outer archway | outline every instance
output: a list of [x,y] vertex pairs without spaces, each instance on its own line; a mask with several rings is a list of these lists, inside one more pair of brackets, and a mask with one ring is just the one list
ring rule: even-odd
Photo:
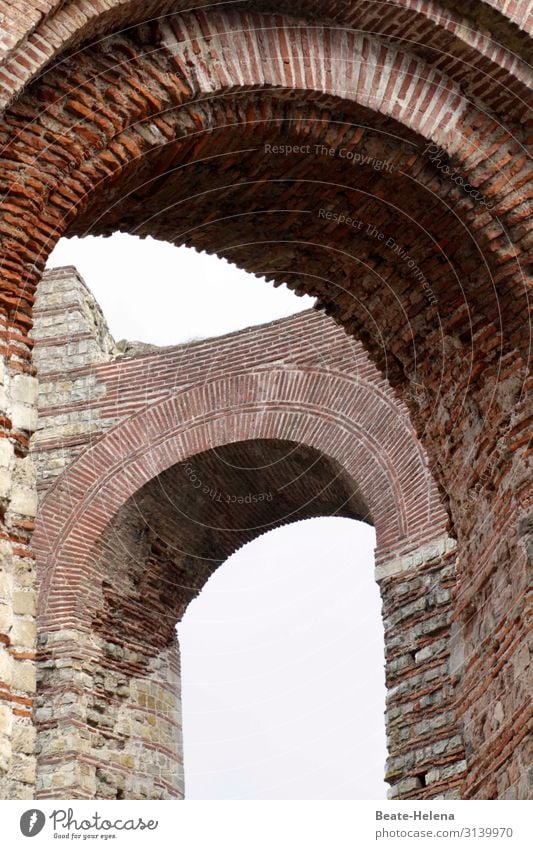
[[[227,12],[190,13],[121,33],[112,33],[121,15],[104,14],[93,31],[110,37],[65,56],[12,102],[2,122],[2,306],[6,316],[5,351],[14,387],[29,370],[28,341],[33,290],[53,241],[65,232],[136,230],[218,251],[254,271],[265,271],[319,297],[326,309],[361,339],[405,399],[427,452],[459,541],[460,586],[456,607],[457,628],[465,640],[467,658],[461,685],[470,766],[464,795],[526,793],[522,747],[529,717],[520,656],[526,625],[520,613],[526,578],[529,493],[525,460],[528,436],[523,386],[529,351],[528,306],[520,258],[527,253],[528,173],[522,117],[528,70],[520,57],[524,37],[507,24],[503,5],[490,4],[504,46],[493,46],[480,33],[488,4],[476,3],[470,16],[475,32],[469,61],[432,61],[419,34],[408,47],[396,37],[399,16],[379,35],[353,32],[349,8],[326,25],[311,11],[302,20],[263,12],[261,3]],[[433,50],[444,53],[459,23],[449,2],[419,14]],[[16,388],[4,424],[13,450],[22,460],[34,422]],[[28,531],[16,498],[7,510],[7,555],[26,558]],[[27,80],[56,50],[36,54],[21,32],[11,45],[33,55],[22,74]],[[16,668],[33,637],[22,625],[9,654]],[[26,684],[13,696],[23,714],[31,704]],[[47,29],[57,14],[78,12],[77,4],[66,4],[40,23]],[[420,381],[427,391],[420,403],[409,391],[411,381]],[[82,41],[86,20],[66,28],[65,47],[76,30]],[[357,180],[346,179],[348,152],[356,163]],[[499,701],[504,719],[487,718],[487,710]],[[282,239],[272,240],[272,213],[277,216]],[[19,84],[7,75],[8,87],[15,96]],[[121,5],[135,20],[135,4]],[[487,80],[496,63],[498,83]],[[479,747],[478,727],[488,728]]]

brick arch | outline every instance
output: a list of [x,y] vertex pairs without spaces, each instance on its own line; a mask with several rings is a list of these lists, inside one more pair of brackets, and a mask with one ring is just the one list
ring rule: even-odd
[[[377,41],[374,47],[370,38],[344,30],[333,33],[312,25],[308,31],[287,21],[287,32],[281,30],[278,18],[251,14],[228,23],[223,15],[185,15],[161,26],[159,51],[167,52],[173,76],[170,86],[156,67],[146,80],[117,76],[116,102],[110,108],[98,102],[98,86],[93,83],[86,61],[92,50],[70,60],[75,75],[70,82],[66,70],[68,62],[54,78],[46,77],[35,86],[36,96],[50,99],[50,87],[75,93],[74,97],[45,108],[45,124],[48,117],[63,127],[55,140],[62,148],[56,152],[47,130],[44,148],[37,157],[47,173],[45,183],[51,179],[59,188],[49,195],[45,244],[39,252],[30,251],[39,266],[55,240],[70,222],[70,233],[80,226],[79,216],[98,171],[97,183],[117,179],[119,172],[136,170],[138,160],[154,150],[154,139],[172,130],[163,120],[167,109],[182,105],[191,97],[202,100],[229,90],[259,89],[264,96],[264,87],[351,99],[374,116],[383,115],[431,141],[451,155],[466,147],[467,156],[461,158],[461,169],[474,186],[484,183],[484,194],[499,215],[505,216],[509,198],[523,182],[525,172],[520,160],[521,146],[497,122],[464,98],[458,85],[404,49]],[[508,168],[502,185],[500,169],[487,167],[487,155],[495,141],[506,147],[505,162],[514,154],[518,167]],[[475,226],[481,250],[495,251],[495,229],[505,241],[505,233],[493,215],[482,227]],[[263,32],[273,55],[287,55],[291,60],[259,64],[256,57],[262,52],[258,37]],[[424,176],[418,160],[414,183],[426,180],[435,192],[442,191],[434,173]],[[316,60],[307,66],[302,58],[302,44],[313,44]],[[346,75],[346,64],[338,57],[369,54],[362,63],[354,63]],[[20,135],[9,155],[31,157],[31,149],[25,152]],[[90,152],[90,145],[107,148],[110,133],[116,140],[105,152],[105,158]],[[204,72],[210,51],[217,56],[216,74]],[[37,194],[30,203],[13,201],[35,218]],[[19,302],[19,310],[13,310],[13,301],[7,303],[16,320],[24,321],[25,302]],[[133,61],[132,46],[122,39],[127,71],[129,61]],[[193,42],[206,54],[195,58],[189,45]],[[203,122],[200,106],[191,115],[192,122]],[[451,202],[464,209],[465,199],[455,197]],[[17,195],[19,188],[11,183],[7,193]],[[155,97],[148,93],[147,82],[158,91]],[[154,125],[149,126],[150,117],[162,112]],[[242,59],[234,64],[228,57],[234,54]],[[25,289],[33,285],[24,272]],[[322,79],[321,67],[332,67]],[[389,80],[385,88],[378,86],[381,79]],[[15,129],[21,125],[18,116],[14,118]],[[77,70],[86,77],[78,83]],[[380,92],[375,103],[373,90]],[[39,126],[32,121],[32,133]],[[36,238],[42,242],[43,231]]]
[[[165,120],[170,102],[173,109],[178,106],[187,137],[194,142],[194,135],[218,126],[203,114],[202,101],[234,89],[251,90],[264,97],[266,86],[288,93],[303,87],[311,98],[344,96],[339,108],[346,109],[346,88],[353,93],[354,102],[377,119],[382,114],[405,128],[433,140],[450,154],[467,144],[466,156],[460,164],[475,186],[479,183],[478,166],[484,174],[484,193],[497,212],[504,214],[509,198],[524,179],[524,168],[519,157],[520,145],[491,118],[475,108],[467,110],[467,103],[456,84],[396,47],[385,44],[378,63],[375,50],[365,66],[352,66],[353,78],[335,79],[333,72],[337,65],[331,61],[332,74],[322,79],[318,67],[328,67],[329,56],[344,56],[348,52],[365,55],[365,36],[343,31],[333,36],[312,26],[306,36],[324,62],[306,65],[298,52],[298,62],[270,62],[262,69],[255,58],[260,54],[260,44],[256,42],[252,51],[249,41],[269,18],[251,15],[242,19],[249,25],[236,35],[217,35],[226,26],[224,18],[218,15],[199,17],[191,14],[162,27],[160,47],[175,73],[171,83],[155,67],[148,75],[157,95],[151,94],[144,81],[117,73],[116,103],[109,109],[99,101],[98,72],[105,68],[105,56],[87,50],[80,60],[84,80],[75,90],[75,99],[57,103],[45,111],[62,125],[62,131],[50,146],[48,140],[38,158],[52,180],[62,182],[50,195],[46,210],[33,211],[34,199],[20,201],[38,231],[36,243],[15,248],[8,267],[28,267],[28,257],[32,256],[31,276],[36,265],[41,264],[53,241],[69,225],[68,232],[108,232],[115,228],[130,229],[137,224],[131,199],[117,217],[94,225],[94,206],[82,213],[90,192],[103,183],[111,191],[120,174],[120,192],[138,174],[140,158],[150,166],[150,156],[175,137],[176,128]],[[387,374],[395,383],[404,385],[417,367],[413,360],[413,349],[417,345],[425,371],[424,382],[433,382],[438,393],[442,371],[461,368],[466,358],[472,365],[465,384],[471,390],[479,366],[473,364],[476,328],[470,316],[473,309],[488,323],[497,343],[484,353],[486,367],[494,374],[498,372],[498,356],[513,356],[518,348],[527,354],[529,341],[515,303],[525,304],[520,268],[516,265],[519,249],[505,250],[506,232],[484,205],[482,215],[447,183],[435,182],[435,172],[418,155],[405,179],[409,186],[425,185],[437,197],[444,195],[447,220],[439,223],[453,235],[446,242],[449,251],[456,250],[460,266],[466,261],[471,267],[467,302],[456,272],[456,286],[452,289],[442,280],[437,283],[443,311],[449,314],[449,326],[441,326],[423,299],[404,307],[391,323],[391,316],[398,313],[396,292],[381,310],[380,320],[386,324],[386,343],[395,355],[389,359],[394,366]],[[353,309],[352,297],[326,291],[325,307],[353,332],[360,334],[374,356],[379,357],[383,339],[374,340],[365,327],[362,315]],[[435,473],[447,491],[453,490],[453,483],[441,481],[449,458],[435,455],[435,445],[443,443],[443,433],[429,434],[422,419],[432,415],[431,408],[421,412],[412,404],[411,409],[418,430],[424,437]],[[509,146],[506,157],[514,155],[517,162],[508,171],[502,183],[498,169],[487,169],[487,157],[495,138]],[[30,306],[32,282],[24,271],[24,297],[19,299],[9,294],[4,300],[14,319],[25,326],[29,320],[25,314]],[[391,71],[382,104],[374,104],[371,94],[371,67],[374,83],[383,76],[384,66]],[[451,337],[446,356],[455,362],[436,365],[432,355],[443,334]],[[277,22],[272,19],[272,30],[267,27],[274,55],[283,55],[284,45]],[[514,298],[499,299],[494,280],[496,274],[504,276],[506,288],[513,288]],[[356,143],[357,133],[347,136],[344,126],[341,132],[328,133],[328,143]],[[206,72],[206,54],[217,50],[218,42],[218,75],[212,78]],[[474,249],[470,234],[462,231],[454,206],[467,215],[466,225],[475,230]],[[119,40],[116,50],[123,49],[127,68],[136,51],[125,39]],[[52,81],[57,90],[71,86],[64,66]],[[442,399],[441,407],[454,406],[454,418],[463,413],[463,399]],[[487,407],[477,410],[478,400],[469,415],[488,416],[494,398],[490,395],[482,400]],[[199,50],[207,53],[197,58],[190,47],[189,27],[198,37]],[[230,53],[222,49],[229,38],[236,56],[244,57],[239,65],[229,60]],[[175,222],[170,218],[167,228],[157,230],[156,235],[168,239]],[[327,184],[334,194],[350,188],[336,180]],[[17,146],[25,144],[20,136],[13,144],[13,156],[26,156]],[[301,48],[302,29],[291,30],[287,30]],[[19,239],[7,220],[6,226],[12,244]],[[46,99],[48,95],[45,81],[35,88]],[[155,166],[167,174],[169,164],[164,159]],[[296,118],[304,127],[308,116],[305,110]],[[92,69],[84,63],[93,53],[96,64]],[[404,102],[393,93],[405,91],[409,95]],[[368,252],[370,247],[357,244],[356,253]],[[405,150],[399,171],[410,162]],[[201,102],[180,110],[191,97],[197,101]],[[106,194],[99,191],[97,203],[106,203]],[[306,259],[307,264],[318,262],[312,251]],[[366,280],[367,290],[376,289],[376,281]],[[257,99],[251,99],[249,108],[260,109]],[[137,205],[137,213],[147,205],[144,197]],[[387,226],[397,227],[398,221],[385,218]],[[288,250],[288,262],[301,259]],[[278,260],[287,266],[282,251],[277,250]],[[243,168],[243,158],[237,155],[236,168]],[[221,251],[220,245],[208,244],[201,246]],[[349,277],[350,269],[340,267],[341,275]],[[194,154],[195,146],[190,144],[186,155]],[[418,104],[425,106],[422,112],[413,108]],[[207,134],[200,144],[211,143]],[[163,144],[157,138],[170,134]],[[483,285],[479,287],[479,273],[483,276]],[[20,125],[15,109],[14,124]],[[433,267],[432,275],[439,274],[439,268]],[[230,110],[238,109],[238,104],[231,103]],[[21,341],[20,334],[14,333],[14,340]],[[381,155],[381,145],[373,149]],[[11,189],[16,195],[18,188],[12,185]],[[80,156],[89,158],[80,164]],[[378,200],[386,204],[386,195]],[[476,484],[474,467],[472,485]],[[502,331],[502,314],[506,322]],[[115,136],[110,144],[108,134]],[[418,198],[417,188],[411,193]],[[146,52],[144,44],[139,56]],[[33,229],[29,220],[26,229]],[[255,57],[247,63],[246,56]],[[78,69],[76,56],[73,67]]]
[[[333,357],[348,373],[329,367],[261,366],[261,356],[243,372],[231,373],[233,357],[226,349],[227,377],[211,376],[153,405],[144,403],[140,412],[126,418],[78,456],[47,491],[41,506],[33,544],[41,575],[40,632],[41,645],[40,700],[45,705],[58,705],[58,722],[44,711],[39,716],[38,797],[116,798],[118,792],[132,798],[178,798],[183,794],[179,710],[179,658],[171,627],[217,564],[236,548],[268,529],[296,519],[333,512],[374,521],[377,533],[376,567],[387,585],[403,580],[394,576],[421,564],[437,586],[443,559],[449,576],[454,554],[446,546],[446,517],[407,415],[350,342],[309,315],[278,323],[291,326],[304,360]],[[191,493],[182,472],[189,458],[202,478],[209,478],[223,453],[261,444],[289,446],[277,462],[290,463],[294,450],[305,458],[304,484],[278,517],[269,505],[260,515],[260,524],[249,521],[230,538],[205,495],[198,514],[190,508]],[[154,701],[159,736],[146,746],[138,724],[148,697]],[[116,390],[109,384],[110,404],[128,408],[134,399],[119,400],[123,379],[135,383],[134,371],[122,379],[118,362]],[[316,499],[316,483],[304,485],[318,464],[326,464],[326,477]],[[280,476],[277,469],[265,476],[259,463],[253,477],[259,490]],[[59,706],[71,690],[79,693],[75,715]],[[92,749],[105,704],[104,748]],[[197,520],[211,522],[207,543],[195,530]],[[69,751],[56,749],[59,732],[72,741]],[[276,338],[269,327],[259,329],[267,346]],[[77,661],[68,673],[62,671],[65,656]],[[161,352],[159,367],[152,361],[156,373],[163,370],[166,352]],[[443,678],[443,699],[450,700],[449,683]],[[183,361],[185,386],[192,380]],[[231,337],[238,352],[241,332]],[[392,614],[396,604],[393,591],[388,603]],[[144,369],[142,358],[127,367]],[[209,341],[211,353],[216,355],[217,340]],[[428,616],[445,616],[442,606]],[[165,367],[172,375],[174,359]],[[162,499],[160,485],[170,495]]]
[[151,479],[172,466],[202,452],[227,444],[252,439],[290,440],[305,444],[332,458],[345,470],[366,502],[369,516],[377,530],[377,564],[402,556],[445,533],[446,519],[419,446],[406,419],[398,418],[398,409],[384,394],[370,384],[324,371],[271,370],[212,381],[159,403],[116,426],[92,448],[84,452],[58,480],[44,498],[32,544],[41,567],[41,612],[45,622],[49,609],[52,616],[56,602],[63,606],[63,582],[83,574],[93,547],[109,521],[123,503]]
[[[62,148],[55,153],[48,140],[38,158],[53,162],[52,173],[45,178],[57,183],[57,191],[49,195],[47,238],[42,255],[31,253],[40,265],[55,238],[78,216],[92,184],[94,189],[96,168],[101,177],[116,179],[119,172],[136,169],[138,157],[145,157],[154,147],[154,139],[168,131],[164,119],[165,112],[193,97],[203,99],[238,87],[241,91],[273,87],[282,91],[301,91],[350,99],[374,115],[385,115],[453,154],[466,146],[470,155],[460,163],[466,175],[477,186],[476,170],[480,152],[488,147],[488,142],[480,142],[492,130],[512,155],[520,156],[520,145],[481,110],[469,104],[456,84],[408,52],[384,42],[373,49],[368,37],[343,30],[333,33],[312,25],[308,31],[288,21],[286,33],[275,17],[242,14],[235,23],[221,15],[187,14],[161,26],[157,51],[165,53],[167,77],[154,67],[149,82],[158,95],[149,95],[146,81],[116,72],[116,95],[106,89],[106,102],[117,100],[110,109],[98,102],[98,70],[94,82],[85,61],[92,51],[70,60],[75,75],[70,82],[65,65],[53,80],[49,77],[36,86],[37,97],[50,98],[46,80],[58,91],[76,92],[73,97],[45,109],[45,122],[49,116],[63,126],[56,140]],[[523,180],[523,168],[509,168],[503,187],[497,171],[488,174],[485,154],[479,164],[484,174],[485,196],[498,207]],[[289,56],[286,61],[258,63],[263,35],[273,56]],[[116,140],[103,158],[88,149],[85,121],[92,126],[89,145],[107,148],[110,133]],[[126,57],[126,71],[133,60],[132,45],[119,38],[116,49]],[[307,66],[301,56],[304,43],[313,44],[315,61]],[[506,237],[494,218],[490,223],[487,247],[494,251],[494,226]],[[338,58],[348,55],[369,57],[349,68]],[[11,313],[23,322],[24,301],[16,311],[11,300]],[[159,124],[153,129],[142,125],[160,112]],[[17,149],[21,136],[13,144],[13,154],[27,159],[27,153]],[[211,54],[218,59],[208,74],[205,69]],[[21,202],[27,213],[35,208],[36,194],[31,203]],[[199,45],[200,56],[195,57],[190,44]],[[201,115],[192,112],[192,120],[201,123]],[[378,86],[382,78],[389,79],[386,88]],[[325,76],[318,70],[324,66],[331,69]],[[12,183],[7,193],[19,191]],[[483,245],[483,227],[477,235]],[[240,57],[238,63],[230,59],[231,54]],[[86,79],[79,84],[78,70]],[[80,156],[89,160],[79,167]],[[136,52],[141,58],[147,46]],[[31,289],[31,281],[27,280],[24,287]],[[20,121],[15,117],[15,133]],[[373,90],[380,92],[377,102]]]
[[[500,109],[510,107],[524,80],[524,71],[517,59],[525,40],[510,32],[506,24],[510,19],[527,32],[529,23],[528,9],[514,8],[496,0],[490,3],[497,13],[485,22],[498,37],[493,41],[475,30],[475,15],[488,12],[479,2],[468,24],[458,14],[454,4],[429,2],[422,6],[413,0],[391,0],[384,11],[383,3],[353,4],[340,12],[332,3],[330,9],[320,9],[322,19],[329,13],[336,23],[356,29],[412,42],[423,39],[426,45],[440,54],[442,68],[453,73],[458,58],[463,77],[471,70],[473,93],[479,87],[487,100],[493,92]],[[63,52],[133,24],[190,9],[192,4],[155,0],[141,4],[136,0],[110,0],[103,8],[73,0],[67,4],[49,0],[34,12],[35,21],[11,21],[13,34],[18,31],[4,51],[4,67],[8,73],[0,85],[0,102],[5,105],[52,60],[60,56]],[[291,4],[270,2],[267,9],[286,13],[318,17],[317,10],[299,3]],[[502,87],[510,87],[514,94],[502,103]],[[490,82],[496,70],[499,78],[492,92]]]
[[[400,44],[380,39],[379,31],[355,32],[345,26],[329,27],[310,21],[307,26],[300,20],[244,10],[238,15],[215,11],[188,13],[163,18],[155,43],[142,39],[146,55],[138,54],[143,60],[165,48],[177,55],[174,72],[200,97],[233,89],[243,90],[270,86],[294,92],[307,91],[352,100],[376,113],[390,116],[427,139],[440,145],[451,155],[480,138],[479,149],[472,148],[468,159],[461,162],[462,168],[474,178],[473,166],[486,165],[482,137],[495,132],[489,141],[514,144],[502,124],[488,115],[482,100],[472,102],[462,92],[461,86],[445,70],[437,69],[416,54],[414,43]],[[98,43],[85,49],[78,55],[64,57],[65,67],[58,71],[53,83],[58,94],[68,86],[85,98],[84,86],[90,92],[90,79],[67,80],[71,65],[84,71],[86,57],[99,52]],[[314,60],[310,64],[304,61],[306,43],[313,45]],[[264,40],[264,47],[274,56],[283,57],[283,61],[260,57]],[[509,173],[505,195],[512,191],[514,174]],[[177,88],[172,105],[182,102],[183,91]],[[216,66],[208,73],[205,59],[216,60]],[[455,20],[443,18],[442,23],[448,22],[452,30],[459,29]],[[517,104],[523,111],[525,103],[513,92]],[[53,104],[54,96],[43,94],[42,100]],[[46,74],[34,87],[37,91],[47,78]],[[126,56],[129,29],[123,39]],[[468,122],[461,121],[467,111],[471,113]],[[511,64],[515,70],[521,66],[515,59]],[[143,100],[143,92],[137,88],[138,99]],[[345,58],[352,55],[359,58],[351,62]],[[200,56],[193,58],[193,46]],[[527,96],[528,77],[523,94]],[[230,55],[240,57],[234,63]],[[89,117],[80,110],[78,116]]]

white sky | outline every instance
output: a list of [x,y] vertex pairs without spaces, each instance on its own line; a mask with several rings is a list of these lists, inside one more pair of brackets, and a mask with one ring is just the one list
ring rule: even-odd
[[[373,578],[374,530],[361,523],[333,517],[297,523],[263,535],[233,555],[220,567],[188,610],[179,631],[182,654],[182,679],[186,798],[193,799],[384,799],[387,791],[382,778],[385,762],[383,640],[379,593]],[[285,287],[274,288],[219,259],[157,241],[118,234],[110,238],[61,240],[49,259],[48,266],[75,265],[101,305],[115,340],[124,338],[166,345],[217,335],[291,314],[312,306],[311,298],[298,298]]]
[[62,239],[49,258],[48,267],[75,264],[100,304],[117,341],[124,338],[162,345],[169,345],[219,335],[252,325],[264,323],[312,307],[314,299],[297,296],[284,286],[276,288],[266,282],[242,271],[215,256],[200,254],[192,249],[180,248],[150,238],[142,239],[124,234],[117,234],[109,238]]

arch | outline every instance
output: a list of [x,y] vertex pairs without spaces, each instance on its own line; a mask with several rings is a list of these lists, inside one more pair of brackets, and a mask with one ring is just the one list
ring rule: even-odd
[[[293,440],[331,456],[353,479],[368,504],[368,512],[376,526],[378,563],[390,558],[392,551],[399,557],[427,542],[445,534],[446,520],[422,455],[407,420],[398,418],[398,409],[371,384],[315,369],[267,370],[210,381],[149,407],[116,427],[76,460],[45,495],[32,545],[41,565],[41,612],[46,622],[50,591],[58,591],[68,578],[73,600],[77,598],[74,576],[86,573],[88,555],[110,518],[125,500],[166,469],[199,453],[231,443],[253,439]],[[378,420],[381,426],[379,443],[374,436]],[[60,607],[64,609],[64,596],[61,592]]]
[[[476,31],[475,10],[467,26],[451,3],[427,3],[422,6],[412,0],[397,0],[388,3],[385,12],[381,3],[351,4],[340,12],[331,3],[331,9],[322,11],[322,18],[328,12],[335,21],[342,25],[374,33],[383,33],[402,40],[419,41],[423,35],[425,43],[441,54],[441,63],[446,71],[453,73],[456,60],[460,59],[463,76],[467,65],[475,67],[474,81],[487,98],[487,85],[491,74],[485,70],[483,60],[492,72],[491,65],[519,78],[524,69],[516,59],[524,49],[524,39],[510,34],[505,20],[511,20],[526,32],[530,32],[528,8],[492,0],[489,4],[496,12],[491,21],[491,31],[499,36],[494,41]],[[33,11],[34,21],[11,20],[12,32],[19,31],[4,52],[7,75],[0,89],[4,106],[52,60],[64,52],[103,36],[107,32],[191,9],[191,4],[168,3],[161,0],[140,5],[137,0],[112,0],[103,8],[79,2],[61,3],[48,0],[45,11],[41,8]],[[269,8],[284,13],[303,13],[299,3],[290,5],[269,3]],[[501,98],[502,79],[495,87],[496,100]]]
[[[465,225],[474,232],[475,282],[460,281],[454,265],[432,266],[424,296],[410,305],[398,284],[406,272],[405,262],[419,269],[415,261],[437,243],[427,228],[416,226],[408,239],[418,243],[401,263],[401,246],[390,233],[411,225],[408,209],[401,215],[375,187],[372,193],[380,200],[367,219],[388,224],[377,229],[394,243],[386,263],[393,268],[387,311],[399,314],[393,326],[384,328],[386,342],[404,371],[389,368],[390,379],[405,384],[407,373],[417,369],[412,356],[413,340],[425,354],[424,340],[450,336],[446,357],[471,360],[470,386],[477,380],[472,349],[476,335],[473,310],[489,322],[500,345],[492,347],[492,369],[497,368],[498,353],[509,355],[519,347],[526,356],[530,340],[506,299],[499,300],[493,279],[497,272],[515,280],[514,298],[524,299],[520,270],[516,264],[519,240],[509,252],[494,234],[507,238],[499,222],[514,214],[509,205],[528,173],[517,142],[491,119],[467,102],[456,85],[399,47],[375,44],[364,35],[312,26],[307,31],[288,20],[282,28],[277,18],[248,13],[227,20],[222,13],[203,14],[195,12],[161,25],[156,50],[119,36],[114,47],[126,60],[110,72],[103,52],[90,48],[71,62],[75,78],[70,81],[66,65],[40,82],[20,114],[40,114],[39,97],[47,101],[49,90],[67,92],[42,113],[57,129],[51,132],[33,120],[29,136],[17,114],[6,118],[14,139],[8,156],[32,161],[37,142],[39,152],[35,163],[58,190],[47,190],[47,223],[43,230],[42,193],[20,191],[8,171],[6,189],[14,206],[37,240],[18,249],[13,267],[30,262],[39,266],[55,240],[68,227],[70,232],[110,232],[118,227],[134,227],[140,209],[144,220],[148,195],[153,195],[156,177],[145,173],[155,154],[165,157],[155,163],[156,174],[169,174],[175,157],[197,160],[203,147],[213,146],[212,133],[221,125],[225,97],[238,90],[240,103],[248,90],[251,98],[238,130],[241,137],[265,123],[256,100],[270,89],[291,101],[296,93],[318,99],[321,112],[333,96],[337,112],[357,106],[362,116],[378,124],[380,114],[393,122],[379,127],[388,144],[376,143],[352,116],[321,133],[323,123],[307,110],[271,118],[274,127],[284,119],[290,134],[297,126],[296,141],[319,142],[334,150],[361,148],[360,159],[394,164],[396,182],[409,185],[419,205],[440,196],[439,225],[449,227],[448,253],[461,267],[473,244]],[[329,308],[349,327],[365,336],[365,342],[383,366],[383,338],[374,339],[350,293],[341,252],[334,260],[349,296],[327,297],[328,286],[315,286]],[[409,136],[410,129],[450,156],[461,155],[460,168],[481,205],[481,213],[452,180],[438,180],[451,169],[439,160],[436,165]],[[120,207],[102,221],[91,207],[83,211],[94,188],[98,187],[98,204],[113,205],[113,186],[120,176],[120,194],[127,190],[127,225],[122,220]],[[231,64],[225,44],[236,57],[260,56],[264,36],[274,57],[283,55],[287,39],[293,61]],[[375,245],[352,231],[340,237],[352,241],[344,263],[373,254]],[[5,301],[15,320],[23,321],[32,284],[25,271],[22,299]],[[383,271],[373,260],[362,267],[368,294],[377,284],[383,297]],[[486,158],[495,143],[517,161],[502,180],[499,163]],[[176,222],[166,209],[166,226],[150,223],[147,231],[168,239],[176,230]],[[322,180],[333,193],[361,191],[346,180]],[[300,250],[306,251],[323,229],[322,221],[316,221]],[[218,234],[212,233],[199,245],[222,252]],[[312,44],[315,61],[305,66],[303,44]],[[444,328],[436,319],[435,305],[450,315]],[[361,57],[345,75],[344,55]],[[301,193],[314,181],[289,179]],[[293,253],[278,249],[279,259],[290,265]],[[401,153],[390,141],[408,134]],[[440,373],[423,375],[426,383],[440,383]],[[331,63],[331,74],[322,79],[319,69]],[[220,188],[205,200],[220,203]],[[337,167],[323,155],[319,166]],[[242,249],[235,261],[250,264]],[[5,229],[15,241],[21,237],[10,230],[9,217]],[[217,59],[206,73],[210,50]],[[280,167],[279,162],[269,161],[271,175]],[[249,232],[235,229],[242,244]],[[141,199],[133,202],[131,180]],[[228,220],[224,221],[224,243],[227,247]],[[247,159],[237,150],[241,170]],[[163,206],[161,195],[155,192],[158,210]],[[190,178],[195,185],[199,179],[193,168]],[[375,183],[375,167],[366,173]],[[298,281],[304,292],[311,282]],[[127,76],[134,61],[137,74]],[[249,221],[257,229],[257,214]],[[206,217],[200,204],[198,212],[204,221]],[[480,291],[478,273],[485,278]],[[381,92],[375,103],[372,91]],[[236,101],[230,109],[241,111]],[[244,184],[251,192],[254,182]]]
[[[105,527],[101,530],[84,524],[61,548],[65,551],[79,548],[80,558],[69,557],[73,570],[55,572],[52,596],[41,619],[41,649],[40,697],[49,710],[39,717],[38,796],[44,798],[66,795],[81,798],[182,798],[183,780],[180,699],[180,661],[175,629],[187,606],[215,570],[236,548],[273,527],[316,515],[338,514],[352,517],[367,510],[346,473],[322,453],[303,444],[259,437],[252,440],[224,443],[169,466],[160,475],[151,467],[146,483],[122,494],[120,506],[115,509],[108,481],[101,475],[100,488],[107,494]],[[69,747],[58,749],[58,738],[69,739]],[[65,668],[61,658],[75,661]],[[74,691],[77,697],[73,704],[68,695]],[[45,500],[54,500],[53,489]],[[92,515],[99,514],[93,503]]]
[[[105,51],[90,48],[71,61],[74,77],[70,80],[66,65],[46,77],[16,105],[22,115],[39,113],[39,98],[48,99],[48,89],[67,93],[45,109],[44,125],[51,118],[55,131],[32,122],[29,136],[16,111],[5,118],[14,137],[8,156],[32,161],[36,137],[43,133],[35,163],[55,188],[46,190],[47,213],[42,212],[43,192],[19,192],[10,175],[8,193],[34,241],[14,247],[21,237],[6,219],[6,231],[15,250],[9,267],[37,269],[60,232],[108,232],[123,228],[180,240],[221,253],[252,271],[265,270],[275,280],[289,276],[290,286],[316,294],[327,311],[360,337],[393,384],[402,389],[434,472],[451,503],[464,500],[464,468],[472,469],[468,488],[477,487],[488,457],[456,459],[444,423],[467,416],[474,427],[497,412],[487,453],[510,422],[508,412],[496,396],[512,392],[521,427],[525,426],[521,383],[502,380],[498,391],[485,392],[485,381],[502,373],[501,359],[514,358],[520,382],[523,364],[515,352],[529,353],[529,333],[520,317],[526,306],[517,240],[511,251],[501,247],[507,237],[500,221],[517,211],[508,204],[527,175],[520,144],[492,119],[466,102],[457,85],[393,45],[374,50],[364,35],[312,26],[307,30],[288,21],[283,29],[277,18],[245,12],[238,18],[195,12],[163,24],[155,35],[157,47],[149,50],[144,35],[116,38],[113,48],[125,61],[110,70]],[[286,176],[276,155],[268,160],[268,205],[291,209],[290,195],[327,187],[327,192],[371,199],[361,230],[329,231],[324,245],[322,210],[303,210],[309,237],[297,240],[302,221],[295,220],[277,249],[271,269],[272,240],[257,238],[265,229],[252,195],[266,180],[238,181],[233,189],[233,169],[257,168],[257,153],[247,159],[242,148],[229,154],[213,189],[213,171],[207,169],[203,149],[217,146],[212,133],[223,130],[232,151],[231,130],[222,118],[228,105],[244,118],[234,126],[243,141],[261,126],[268,135],[285,120],[284,132],[299,145],[319,143],[330,151],[348,151],[368,163],[361,171],[373,185],[372,193],[337,176],[345,165],[343,157],[318,154],[334,179]],[[461,153],[461,170],[477,197],[477,204],[450,179],[442,181],[434,173],[449,174],[450,166],[434,162],[415,143],[420,134],[448,156]],[[177,159],[194,167],[178,172],[190,221],[192,202],[203,225],[192,234],[173,213],[180,204],[165,205],[165,191],[175,198],[172,163]],[[27,326],[33,283],[24,270],[22,297],[5,296],[13,321]],[[213,201],[223,209],[236,202],[250,204],[250,211],[236,221],[208,214]],[[423,410],[411,400],[407,385],[418,374],[432,399]],[[265,37],[273,56],[283,56],[287,38],[297,62],[257,61]],[[489,154],[497,141],[514,160],[503,178]],[[437,213],[437,226],[448,231],[446,255],[425,222]],[[383,191],[377,186],[375,163],[393,163],[392,187],[382,175]],[[396,182],[396,192],[409,185],[411,191],[402,211],[387,198]],[[479,363],[475,352],[483,333],[494,337]],[[364,304],[353,289],[353,263],[360,269]],[[375,142],[365,128],[367,114],[387,142]],[[294,96],[316,99],[316,107],[293,110]],[[328,98],[347,117],[329,124]],[[292,276],[292,264],[315,267],[314,276]],[[450,375],[468,364],[464,380],[450,386]],[[314,63],[305,65],[303,43],[313,44]],[[413,297],[410,270],[415,268],[422,291]],[[419,224],[416,218],[430,197],[438,199]],[[362,57],[345,76],[344,55]],[[210,189],[188,195],[188,185],[200,186],[208,178]],[[496,275],[514,297],[499,298]],[[408,252],[395,237],[401,229],[412,246]],[[391,248],[375,260],[376,239]],[[125,198],[125,210],[113,200],[115,186]],[[104,218],[92,204],[98,187],[97,203],[110,211]],[[152,206],[165,213],[143,223]],[[272,88],[272,107],[258,104]],[[228,56],[256,58],[232,63]],[[329,266],[339,282],[323,275]],[[14,340],[19,344],[26,338],[15,330]],[[381,101],[374,103],[372,91],[380,92]],[[522,222],[522,196],[516,195]],[[323,79],[319,68],[332,67]],[[440,252],[442,264],[428,250]]]

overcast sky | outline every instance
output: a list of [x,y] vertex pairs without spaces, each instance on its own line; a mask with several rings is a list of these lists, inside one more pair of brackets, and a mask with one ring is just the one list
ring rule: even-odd
[[[373,578],[374,529],[352,520],[329,517],[297,523],[266,534],[244,547],[222,565],[189,608],[179,630],[182,655],[186,798],[193,799],[383,799],[387,790],[382,778],[385,762],[383,640],[379,594]],[[118,234],[109,239],[94,238],[61,240],[47,266],[75,265],[101,305],[114,337],[167,345],[221,334],[307,309],[314,302],[255,278],[219,259],[159,242]]]

